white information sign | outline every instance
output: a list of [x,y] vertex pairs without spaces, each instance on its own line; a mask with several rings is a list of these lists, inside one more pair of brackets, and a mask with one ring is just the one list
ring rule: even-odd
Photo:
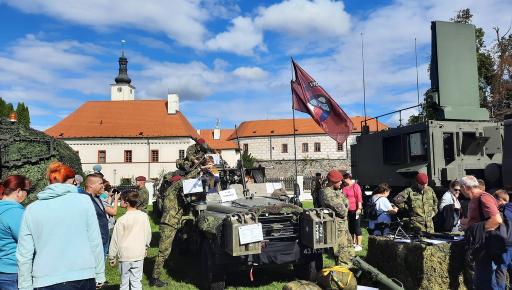
[[221,191],[218,192],[220,196],[221,200],[222,203],[236,200],[238,198],[235,190],[231,188],[232,189],[229,189]]
[[209,157],[210,155],[213,158],[215,166],[216,165],[221,165],[221,159],[219,154],[207,154],[205,155]]
[[186,194],[194,193],[203,191],[202,183],[200,178],[196,178],[198,179],[189,179],[183,180],[183,193]]
[[239,227],[239,231],[240,243],[242,245],[255,242],[262,241],[263,239],[262,224],[260,223],[256,223],[258,224],[252,224]]
[[266,183],[266,190],[268,194],[274,193],[273,192],[277,189],[281,189],[282,187],[282,183]]

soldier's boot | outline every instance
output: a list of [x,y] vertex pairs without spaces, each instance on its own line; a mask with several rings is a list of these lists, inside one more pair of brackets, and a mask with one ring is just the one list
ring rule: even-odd
[[153,287],[166,287],[168,285],[167,283],[163,281],[158,278],[150,278],[149,285]]

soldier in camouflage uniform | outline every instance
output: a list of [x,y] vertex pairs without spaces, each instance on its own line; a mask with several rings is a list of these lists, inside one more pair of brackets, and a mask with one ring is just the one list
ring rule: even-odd
[[399,209],[406,210],[409,218],[410,218],[409,225],[411,231],[416,234],[420,234],[422,232],[434,232],[434,225],[432,219],[437,212],[438,208],[438,201],[435,193],[433,189],[427,185],[428,183],[428,176],[424,173],[419,173],[416,177],[416,184],[413,186],[408,188],[401,192],[394,198],[394,202],[398,207]]
[[349,233],[347,216],[348,212],[348,200],[341,189],[342,177],[341,173],[337,170],[331,170],[327,176],[327,186],[320,193],[320,199],[321,205],[334,211],[336,215],[337,225],[337,240],[334,249],[334,255],[336,259],[336,265],[350,266],[352,258],[355,256],[354,248],[352,244],[352,239]]
[[204,139],[200,138],[201,139],[197,139],[195,144],[189,146],[186,151],[186,155],[184,159],[178,159],[176,162],[178,169],[188,172],[197,164],[202,160],[207,152],[207,145]]
[[137,206],[137,210],[138,209],[146,213],[147,213],[147,207],[149,203],[149,193],[145,186],[146,178],[143,176],[138,176],[136,179],[136,185],[138,188],[139,197],[139,201]]
[[164,268],[164,264],[171,252],[173,242],[175,235],[181,224],[183,214],[183,210],[178,203],[178,193],[182,191],[181,176],[179,175],[175,175],[170,178],[172,183],[165,193],[163,199],[162,216],[159,227],[161,236],[160,238],[158,254],[156,258],[151,278],[150,279],[150,285],[157,287],[166,287],[167,283],[159,279]]

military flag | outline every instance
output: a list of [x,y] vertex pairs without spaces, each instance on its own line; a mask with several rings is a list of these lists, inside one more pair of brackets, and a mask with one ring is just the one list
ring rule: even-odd
[[292,59],[293,68],[295,73],[295,80],[291,80],[291,85],[293,104],[293,109],[299,111],[309,114],[315,121],[328,135],[339,143],[343,143],[351,133],[353,128],[353,124],[350,118],[319,84]]

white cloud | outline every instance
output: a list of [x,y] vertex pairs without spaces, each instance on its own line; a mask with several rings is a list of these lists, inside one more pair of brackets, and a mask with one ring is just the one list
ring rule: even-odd
[[5,0],[4,2],[25,12],[37,14],[43,14],[102,30],[129,27],[154,32],[163,32],[180,44],[198,49],[202,48],[207,31],[203,23],[208,19],[208,12],[201,5],[199,0],[184,1],[180,0],[159,0],[147,1],[143,3],[137,0],[120,0],[116,1],[106,0],[77,1],[57,0],[39,1],[35,0]]
[[258,16],[254,19],[257,26],[263,29],[279,32],[289,37],[293,37],[303,39],[317,39],[323,37],[338,37],[347,33],[350,28],[350,15],[344,11],[344,7],[343,2],[327,0],[288,0],[270,6],[266,8],[260,8],[258,12]]
[[266,50],[263,41],[263,32],[255,26],[251,18],[243,17],[239,16],[232,20],[232,25],[228,30],[217,35],[213,38],[207,41],[206,46],[212,50],[218,50],[232,52],[241,55],[253,55],[255,49]]
[[262,69],[258,67],[239,67],[233,71],[233,74],[237,77],[242,79],[253,80],[261,80],[267,78],[268,74],[267,72]]

